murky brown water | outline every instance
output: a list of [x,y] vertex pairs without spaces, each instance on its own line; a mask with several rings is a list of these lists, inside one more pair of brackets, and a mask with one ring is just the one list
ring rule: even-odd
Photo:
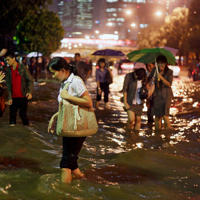
[[[102,105],[102,109],[96,112],[99,125],[99,130],[97,134],[91,137],[88,137],[81,152],[79,161],[80,167],[86,174],[86,180],[73,180],[72,185],[64,185],[60,183],[59,164],[61,153],[61,138],[47,134],[47,125],[51,115],[57,110],[57,98],[58,84],[52,81],[44,85],[35,86],[34,98],[29,107],[29,115],[32,122],[32,127],[26,128],[21,125],[19,120],[19,125],[15,127],[10,127],[7,125],[8,117],[8,109],[0,123],[0,181],[0,199],[19,200],[36,199],[40,200],[47,199],[57,199],[92,200],[97,199],[112,200],[141,200],[139,199],[161,200],[174,199],[178,200],[189,199],[197,200],[200,199],[200,137],[199,129],[200,125],[200,82],[192,82],[186,79],[175,79],[173,85],[173,90],[175,96],[171,110],[171,122],[176,131],[163,131],[156,133],[154,128],[150,129],[147,124],[145,110],[142,119],[142,129],[138,134],[126,132],[124,128],[127,120],[127,116],[123,109],[120,100],[123,81],[123,76],[116,76],[114,82],[111,86],[111,93],[110,97],[111,105],[111,110],[104,110]],[[95,98],[95,85],[91,80],[88,81],[88,87],[94,100]]]

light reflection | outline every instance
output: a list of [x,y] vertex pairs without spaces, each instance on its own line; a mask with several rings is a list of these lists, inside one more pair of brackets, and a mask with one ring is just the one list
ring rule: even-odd
[[[172,126],[176,129],[174,131],[158,133],[155,129],[155,127],[149,127],[147,123],[147,116],[146,114],[147,108],[146,104],[144,105],[143,114],[141,117],[142,121],[142,127],[140,132],[136,134],[132,132],[127,132],[125,128],[128,118],[127,113],[123,109],[123,103],[119,100],[123,96],[121,90],[123,86],[124,74],[119,76],[114,76],[114,83],[110,85],[112,108],[113,108],[111,117],[105,121],[100,121],[99,126],[106,130],[106,135],[108,142],[113,142],[116,146],[113,148],[108,147],[109,153],[111,153],[114,148],[113,153],[118,152],[129,151],[129,150],[142,148],[157,149],[168,148],[182,142],[189,142],[188,135],[194,133],[198,133],[200,122],[199,117],[194,117],[195,115],[193,113],[197,112],[198,103],[199,101],[193,96],[194,90],[194,82],[190,82],[186,83],[180,79],[176,79],[173,83],[172,88],[175,97],[174,97],[170,111],[170,121],[172,122]],[[132,139],[127,139],[127,137],[132,137]]]
[[174,116],[179,112],[178,108],[174,107],[171,107],[170,110],[170,114]]
[[5,188],[0,187],[0,191],[4,194],[8,194],[8,191],[7,190],[11,188],[11,184],[9,184],[4,187]]
[[198,107],[198,102],[194,102],[196,103],[193,103],[192,107]]
[[136,145],[135,149],[139,148],[137,149],[139,149],[143,148],[144,144],[140,142],[141,143],[137,143],[134,145]]
[[140,131],[139,134],[139,136],[145,136],[145,132]]
[[161,136],[162,139],[166,138],[166,137],[163,133]]

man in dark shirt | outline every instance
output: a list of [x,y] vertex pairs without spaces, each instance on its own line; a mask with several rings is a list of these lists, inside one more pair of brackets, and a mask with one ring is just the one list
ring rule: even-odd
[[21,118],[24,125],[29,125],[29,121],[27,117],[27,112],[28,100],[32,98],[32,92],[33,82],[32,77],[29,72],[27,68],[27,67],[22,64],[21,64],[16,61],[14,53],[10,52],[6,52],[8,53],[4,56],[6,57],[6,61],[9,66],[6,71],[6,83],[8,90],[8,105],[10,105],[10,117],[9,122],[10,120],[10,126],[15,126],[16,122],[17,111],[19,110],[19,113]]

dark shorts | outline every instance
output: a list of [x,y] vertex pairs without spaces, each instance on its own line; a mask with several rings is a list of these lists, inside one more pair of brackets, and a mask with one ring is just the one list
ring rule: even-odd
[[134,112],[136,116],[141,116],[142,115],[143,105],[144,104],[135,104],[131,106],[129,110],[133,111]]

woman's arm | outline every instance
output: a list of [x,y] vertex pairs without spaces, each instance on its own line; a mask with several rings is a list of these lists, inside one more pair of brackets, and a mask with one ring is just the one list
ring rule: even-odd
[[55,128],[56,124],[55,126],[57,115],[58,117],[58,112],[54,114],[51,118],[48,125],[48,133],[52,133],[53,134],[55,130]]
[[67,100],[73,103],[74,104],[81,106],[90,108],[93,107],[92,99],[91,98],[88,92],[89,91],[85,91],[81,96],[82,97],[77,97],[69,95],[69,94],[66,90],[62,90],[60,94],[62,98]]
[[97,88],[100,89],[100,83],[101,82],[97,81]]
[[170,71],[168,73],[167,79],[168,77],[168,81],[164,76],[161,76],[163,75],[159,73],[158,76],[158,77],[163,83],[165,85],[168,87],[171,87],[173,78],[173,73],[174,72]]
[[124,81],[123,88],[123,99],[124,105],[126,109],[129,109],[130,107],[127,101],[127,94],[128,96],[127,90],[128,92],[129,78],[130,74],[126,74]]
[[165,85],[169,87],[171,87],[171,83],[169,82],[168,82],[159,72],[158,77],[163,83]]
[[111,70],[112,69],[108,68],[108,72],[109,72],[112,79],[113,79],[113,75]]
[[154,67],[150,73],[147,79],[147,83],[151,82],[152,78],[153,79],[156,72],[156,68]]
[[99,82],[100,79],[99,74],[99,70],[97,68],[96,73],[96,81],[98,90],[100,90],[100,80]]
[[125,108],[127,109],[131,108],[130,107],[127,101],[127,92],[124,92],[123,94],[124,98],[123,99]]

